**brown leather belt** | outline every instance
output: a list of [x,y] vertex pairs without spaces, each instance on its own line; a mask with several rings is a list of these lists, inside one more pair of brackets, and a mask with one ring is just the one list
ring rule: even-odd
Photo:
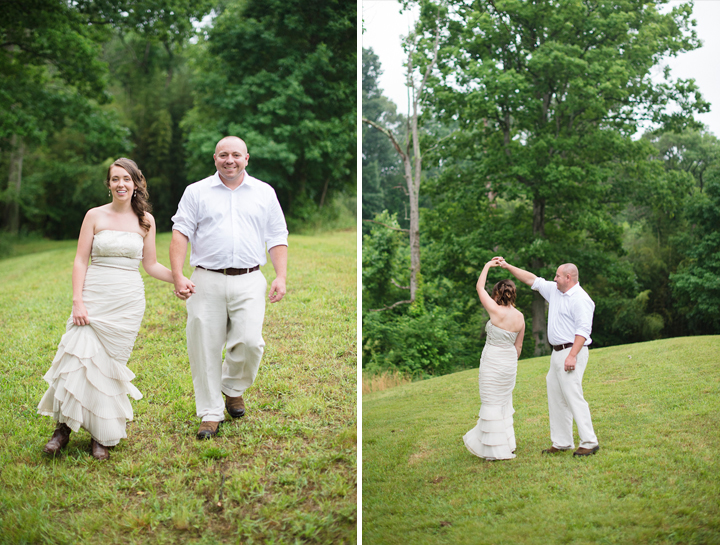
[[197,267],[211,272],[215,272],[231,276],[241,275],[249,273],[256,271],[260,269],[259,264],[251,268],[231,268],[215,270],[206,268],[198,265]]
[[558,345],[554,345],[552,346],[553,350],[558,351],[560,351],[567,348],[571,348],[573,345],[573,343],[565,343],[567,344]]

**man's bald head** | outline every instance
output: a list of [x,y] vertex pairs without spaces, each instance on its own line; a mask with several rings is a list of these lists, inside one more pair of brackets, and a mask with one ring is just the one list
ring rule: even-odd
[[234,136],[227,136],[223,138],[216,144],[215,153],[217,155],[219,149],[226,144],[231,145],[237,145],[241,146],[241,151],[242,149],[246,155],[247,153],[247,147],[245,142],[241,138]]
[[245,142],[241,139],[235,136],[228,136],[223,138],[217,143],[214,156],[213,156],[218,173],[224,184],[232,190],[243,182],[245,170],[249,160],[249,156]]
[[575,264],[569,263],[561,265],[562,269],[564,275],[569,275],[573,283],[577,283],[579,274],[578,269]]
[[555,277],[555,281],[559,290],[564,293],[571,289],[574,285],[578,283],[578,269],[573,263],[567,263],[559,266],[557,269]]

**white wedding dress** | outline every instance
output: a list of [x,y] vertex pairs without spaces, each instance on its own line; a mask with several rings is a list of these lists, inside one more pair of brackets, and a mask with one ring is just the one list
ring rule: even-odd
[[477,425],[463,436],[464,444],[473,455],[490,460],[515,459],[514,451],[516,446],[513,424],[513,416],[512,394],[516,381],[518,356],[514,344],[519,332],[510,332],[497,327],[488,321],[486,326],[487,338],[482,354],[479,372],[479,386],[481,405]]
[[95,234],[92,245],[91,264],[88,268],[83,288],[83,300],[89,316],[89,325],[76,327],[70,317],[51,367],[44,377],[49,386],[38,406],[38,413],[52,417],[58,422],[64,423],[76,432],[82,427],[99,443],[107,447],[113,446],[126,436],[126,422],[134,417],[128,394],[137,400],[143,396],[131,382],[135,375],[127,366],[145,309],[144,285],[138,269],[142,259],[143,237],[137,233],[121,231],[103,230]]

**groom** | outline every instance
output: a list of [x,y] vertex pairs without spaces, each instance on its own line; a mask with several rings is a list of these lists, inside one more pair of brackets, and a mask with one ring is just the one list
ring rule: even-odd
[[[269,301],[274,304],[282,300],[286,292],[288,233],[283,213],[273,187],[247,174],[249,155],[245,141],[229,135],[218,142],[213,156],[217,172],[212,176],[188,186],[172,219],[173,227],[170,256],[176,295],[187,301],[187,343],[195,394],[197,415],[203,419],[197,434],[198,439],[208,439],[216,435],[226,409],[231,417],[238,418],[245,414],[244,393],[254,382],[264,350],[262,331],[265,309],[266,280],[259,267],[266,263],[266,246],[276,274],[269,291]],[[190,265],[196,268],[190,281],[182,273],[189,243],[191,247]]]
[[574,448],[572,424],[576,421],[581,446],[574,452],[574,456],[588,456],[596,453],[599,449],[598,441],[593,429],[589,407],[583,396],[582,379],[588,360],[588,345],[592,342],[590,336],[595,304],[579,284],[577,266],[569,263],[558,267],[554,281],[550,282],[531,273],[513,266],[500,257],[500,265],[521,281],[540,293],[549,303],[548,324],[548,340],[552,346],[550,369],[546,378],[552,446],[542,453],[553,454]]

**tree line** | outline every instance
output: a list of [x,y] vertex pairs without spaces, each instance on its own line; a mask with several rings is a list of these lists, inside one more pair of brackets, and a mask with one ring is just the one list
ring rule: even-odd
[[[392,130],[408,143],[410,120],[399,114],[377,85],[382,68],[373,50],[363,50],[363,169],[363,365],[370,370],[393,368],[417,375],[439,374],[478,364],[486,317],[473,288],[483,264],[495,255],[551,280],[558,265],[571,261],[580,267],[580,282],[596,303],[592,346],[607,346],[682,335],[717,334],[720,330],[720,151],[718,139],[692,117],[710,109],[693,80],[652,77],[663,58],[698,48],[689,4],[670,9],[642,0],[607,3],[591,1],[497,2],[493,0],[449,0],[441,3],[421,0],[419,23],[405,44],[418,73],[436,63],[421,102],[419,148],[424,165],[419,200],[422,267],[421,293],[412,304],[391,306],[405,298],[410,271],[408,239],[402,230],[409,228],[408,200],[403,191],[403,165],[387,138],[370,123]],[[524,356],[547,353],[545,300],[524,286],[519,286],[518,306],[528,320]],[[506,273],[492,268],[491,283]]]
[[135,159],[147,179],[159,231],[169,230],[173,213],[186,186],[215,172],[212,157],[215,144],[223,135],[234,134],[246,139],[251,156],[250,173],[274,186],[288,219],[301,221],[329,204],[337,195],[354,195],[356,184],[356,3],[337,0],[302,1],[254,0],[30,0],[0,4],[0,169],[8,183],[0,183],[0,224],[7,234],[31,232],[54,238],[76,237],[86,209],[108,202],[103,182],[108,165],[121,155]]

